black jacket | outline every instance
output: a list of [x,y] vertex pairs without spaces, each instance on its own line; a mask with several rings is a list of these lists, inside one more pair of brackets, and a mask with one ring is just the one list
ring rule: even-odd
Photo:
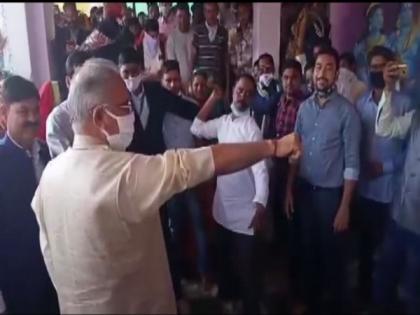
[[170,112],[181,117],[189,120],[193,120],[197,116],[199,109],[197,105],[180,97],[180,96],[175,95],[163,88],[159,82],[144,82],[143,86],[149,109],[149,116],[145,131],[144,129],[143,131],[140,123],[139,109],[135,108],[136,115],[135,120],[135,131],[132,142],[126,151],[150,155],[163,153],[166,149],[162,132],[164,114]]

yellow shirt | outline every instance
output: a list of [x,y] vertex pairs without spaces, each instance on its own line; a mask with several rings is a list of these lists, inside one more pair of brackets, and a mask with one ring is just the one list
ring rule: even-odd
[[58,294],[61,313],[176,313],[176,307],[159,216],[159,207],[176,193],[210,179],[214,173],[214,163],[211,148],[171,151],[159,156],[146,156],[125,152],[116,152],[103,145],[96,145],[93,138],[76,135],[73,147],[60,155],[47,165],[32,202],[32,206],[40,226],[40,237],[41,247],[48,270]]

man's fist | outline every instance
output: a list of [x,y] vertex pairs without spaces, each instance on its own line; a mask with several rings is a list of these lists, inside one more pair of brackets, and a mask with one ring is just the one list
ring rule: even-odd
[[291,134],[285,136],[280,139],[273,141],[276,141],[275,147],[276,145],[275,153],[274,155],[279,158],[286,157],[290,157],[291,160],[297,160],[299,159],[302,152],[302,149],[300,140],[299,136],[295,133],[291,133]]

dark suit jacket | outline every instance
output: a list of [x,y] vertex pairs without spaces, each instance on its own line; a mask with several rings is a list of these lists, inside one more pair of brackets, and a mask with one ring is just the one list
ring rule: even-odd
[[198,113],[199,109],[197,105],[180,97],[180,96],[175,95],[163,88],[159,82],[144,82],[143,86],[148,106],[150,111],[146,129],[142,131],[139,115],[139,108],[135,108],[136,113],[135,126],[135,131],[132,143],[128,147],[127,151],[151,155],[163,153],[166,149],[162,133],[163,119],[166,112],[170,112],[188,120],[193,120]]
[[[39,230],[35,215],[31,207],[31,202],[38,184],[33,161],[24,150],[18,148],[7,136],[0,140],[0,221],[2,225],[0,229],[0,289],[4,297],[9,313],[45,313],[58,312],[58,303],[55,291],[48,274],[42,255],[39,242]],[[45,166],[49,159],[48,148],[45,143],[42,143],[38,154],[41,167]]]

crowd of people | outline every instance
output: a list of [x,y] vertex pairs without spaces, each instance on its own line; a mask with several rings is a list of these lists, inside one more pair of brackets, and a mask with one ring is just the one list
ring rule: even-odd
[[[186,3],[148,3],[148,12],[137,14],[119,2],[92,8],[89,18],[77,11],[76,3],[63,3],[63,13],[56,7],[56,36],[53,43],[55,75],[60,85],[61,102],[44,119],[40,113],[40,94],[32,82],[13,74],[0,83],[0,222],[0,291],[8,313],[188,313],[188,292],[204,297],[219,297],[224,313],[259,314],[262,310],[260,245],[271,226],[274,232],[269,237],[275,252],[286,237],[290,289],[295,308],[308,313],[353,313],[349,271],[352,240],[357,242],[355,258],[358,264],[357,294],[364,308],[375,313],[420,313],[420,122],[419,103],[399,88],[403,76],[397,54],[385,46],[374,46],[368,53],[369,83],[356,77],[357,64],[351,52],[339,55],[329,42],[319,40],[304,68],[297,59],[282,60],[277,79],[274,58],[266,52],[253,61],[252,30],[252,3],[221,4],[196,2],[190,10]],[[39,128],[45,124],[45,139],[39,139]]]

